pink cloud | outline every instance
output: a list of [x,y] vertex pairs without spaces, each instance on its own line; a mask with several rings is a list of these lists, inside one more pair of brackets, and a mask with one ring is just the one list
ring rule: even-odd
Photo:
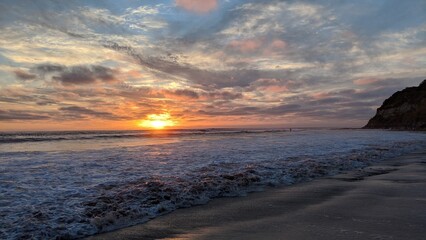
[[289,90],[287,86],[282,86],[275,85],[271,86],[265,86],[258,88],[262,91],[273,93],[279,93],[288,92]]
[[284,41],[279,39],[275,39],[269,40],[268,39],[264,37],[260,37],[260,38],[243,39],[239,40],[234,40],[229,43],[229,46],[243,53],[252,53],[257,51],[262,50],[265,55],[273,55],[279,52],[287,47],[287,43]]
[[314,99],[318,100],[326,98],[330,96],[330,93],[326,92],[315,92],[317,93],[312,93],[311,95]]
[[283,41],[279,39],[274,39],[276,40],[273,40],[270,46],[273,48],[278,49],[282,49],[286,47],[287,46],[286,42]]
[[195,12],[200,14],[207,13],[213,10],[217,7],[217,0],[176,0],[176,5],[188,11],[190,11]]
[[355,85],[367,85],[378,82],[380,80],[376,78],[360,78],[362,79],[358,79],[353,81]]
[[287,86],[291,84],[291,81],[281,80],[283,79],[267,78],[260,78],[251,84],[252,89],[272,93],[281,93],[288,92],[289,90],[289,86]]
[[253,39],[246,39],[244,40],[236,40],[232,41],[229,45],[233,48],[234,48],[240,51],[240,52],[247,53],[255,51],[261,47],[262,43],[262,41],[261,40]]
[[287,47],[287,43],[285,41],[278,39],[273,39],[265,49],[264,48],[263,55],[268,56],[272,56],[281,54],[282,50],[283,50]]

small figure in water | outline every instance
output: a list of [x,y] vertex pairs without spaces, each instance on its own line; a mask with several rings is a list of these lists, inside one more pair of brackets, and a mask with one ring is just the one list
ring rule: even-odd
[[289,131],[292,132],[292,128],[290,128]]

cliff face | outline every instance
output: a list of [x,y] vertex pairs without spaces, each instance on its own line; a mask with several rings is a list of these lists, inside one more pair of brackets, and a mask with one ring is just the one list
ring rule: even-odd
[[413,130],[426,130],[426,79],[417,87],[410,87],[395,93],[389,98],[385,100],[381,107],[377,109],[376,115],[370,119],[368,123],[364,128],[368,128],[375,129],[373,128],[388,129]]

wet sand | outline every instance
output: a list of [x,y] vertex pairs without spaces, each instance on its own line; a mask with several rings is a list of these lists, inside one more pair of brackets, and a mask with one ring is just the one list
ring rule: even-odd
[[292,239],[373,239],[386,240],[405,239],[415,240],[425,239],[426,233],[426,152],[419,152],[382,162],[373,166],[343,174],[285,187],[267,189],[266,191],[250,194],[246,197],[216,199],[205,205],[176,210],[175,212],[157,218],[146,223],[112,232],[101,234],[86,238],[90,240],[131,239]]

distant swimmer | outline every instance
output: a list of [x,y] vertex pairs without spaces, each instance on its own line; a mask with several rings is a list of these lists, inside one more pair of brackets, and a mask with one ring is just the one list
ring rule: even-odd
[[292,128],[290,128],[289,131],[292,132]]

